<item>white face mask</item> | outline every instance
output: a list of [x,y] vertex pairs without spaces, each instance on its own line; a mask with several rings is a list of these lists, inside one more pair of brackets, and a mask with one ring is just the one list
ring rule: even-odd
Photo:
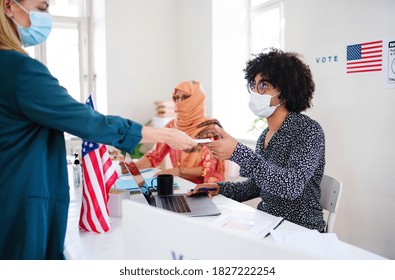
[[253,92],[250,95],[249,107],[252,112],[256,115],[261,117],[266,118],[270,117],[281,103],[275,106],[270,106],[271,99],[276,96],[280,94],[280,92],[273,96],[271,96],[268,94],[261,94]]

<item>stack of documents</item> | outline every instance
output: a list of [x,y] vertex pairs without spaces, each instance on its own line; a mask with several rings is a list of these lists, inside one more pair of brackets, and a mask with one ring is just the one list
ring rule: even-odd
[[157,101],[156,103],[155,101],[156,109],[156,116],[161,117],[175,117],[176,115],[174,107],[174,102],[172,101]]

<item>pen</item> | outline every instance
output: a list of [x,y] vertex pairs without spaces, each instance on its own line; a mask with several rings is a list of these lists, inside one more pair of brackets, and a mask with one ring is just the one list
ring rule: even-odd
[[[273,228],[272,230],[274,230],[278,228],[283,222],[285,220],[283,217],[278,224],[274,227]],[[264,238],[265,238],[270,235],[270,231],[263,237]]]
[[283,217],[280,222],[273,228],[273,230],[277,229],[283,222],[285,220]]
[[[217,188],[202,188],[198,189],[198,192],[213,191],[217,190]],[[192,191],[194,191],[194,189],[189,190]]]

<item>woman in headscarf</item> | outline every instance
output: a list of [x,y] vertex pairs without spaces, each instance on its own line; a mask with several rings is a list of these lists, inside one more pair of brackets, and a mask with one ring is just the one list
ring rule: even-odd
[[[189,150],[179,151],[173,149],[163,142],[155,145],[153,149],[147,153],[137,162],[137,166],[141,169],[151,167],[159,167],[166,155],[169,154],[173,167],[168,169],[161,170],[158,174],[171,174],[178,176],[196,183],[203,183],[216,182],[224,180],[224,161],[215,159],[205,145],[198,145]],[[199,82],[195,81],[184,81],[177,85],[174,90],[172,96],[175,106],[176,118],[166,125],[167,128],[176,128],[187,133],[192,139],[198,139],[213,138],[217,136],[215,125],[221,126],[218,120],[206,117],[205,112],[205,95]]]

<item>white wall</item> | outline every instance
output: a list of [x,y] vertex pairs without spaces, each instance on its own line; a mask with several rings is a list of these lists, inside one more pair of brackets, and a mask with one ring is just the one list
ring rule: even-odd
[[[142,123],[149,121],[155,112],[154,102],[160,100],[170,100],[173,88],[182,80],[193,79],[201,81],[208,94],[211,92],[211,1],[207,0],[168,0],[164,1],[150,0],[105,0],[106,58],[107,76],[108,113],[121,115]],[[210,99],[208,97],[208,107],[211,108]]]
[[[306,112],[321,123],[326,134],[327,160],[326,173],[342,180],[344,188],[335,230],[341,240],[366,249],[389,258],[395,259],[395,220],[393,216],[395,209],[395,171],[395,150],[392,144],[395,137],[395,119],[392,115],[395,102],[395,89],[384,89],[382,73],[345,75],[345,49],[347,45],[378,39],[395,38],[392,15],[395,10],[395,0],[326,1],[306,0],[293,1],[284,0],[285,16],[285,49],[302,52],[311,67],[317,86],[313,109]],[[200,79],[207,91],[208,106],[211,113],[211,100],[226,106],[236,100],[244,86],[242,71],[246,54],[242,40],[243,36],[245,10],[241,0],[113,0],[105,1],[106,51],[107,79],[108,113],[126,116],[140,122],[148,122],[154,111],[153,101],[168,99],[175,84],[184,79]],[[317,57],[338,55],[339,59],[337,63],[316,64]],[[229,99],[217,99],[211,94],[220,90],[229,90]],[[213,112],[213,116],[223,119],[221,109]],[[216,17],[222,14],[215,12],[223,5],[222,21]],[[222,51],[217,43],[227,39]],[[232,84],[238,87],[232,92]],[[223,37],[215,37],[222,32]]]
[[154,112],[154,101],[161,100],[170,96],[172,87],[176,78],[176,62],[177,33],[173,31],[177,29],[176,10],[176,0],[163,1],[147,0],[112,0],[106,2],[106,45],[108,108],[109,114],[119,114],[145,124]]
[[[240,114],[239,106],[248,106],[249,95],[246,89],[243,70],[250,55],[247,49],[247,33],[248,29],[247,6],[248,1],[243,1],[215,0],[213,3],[213,94],[213,104],[216,104],[213,109],[213,116],[219,119],[225,130],[229,133],[234,134],[241,130],[246,131],[250,126],[251,120],[248,115]],[[223,116],[232,112],[237,118],[228,119]],[[238,123],[234,120],[237,119]]]
[[175,31],[177,34],[177,56],[176,61],[172,62],[176,65],[177,70],[176,75],[176,79],[172,85],[172,88],[181,81],[186,80],[196,80],[200,81],[205,91],[206,95],[207,114],[212,115],[211,109],[212,105],[211,97],[212,95],[212,7],[211,0],[177,0],[177,26]]
[[[335,227],[335,231],[342,240],[395,260],[395,171],[395,150],[394,146],[395,132],[395,118],[393,117],[395,101],[395,89],[384,88],[384,72],[361,74],[345,74],[346,45],[390,38],[395,41],[394,19],[395,1],[389,0],[369,0],[351,1],[335,0],[327,1],[305,0],[295,1],[285,0],[285,49],[301,52],[311,67],[316,83],[316,92],[314,100],[314,109],[307,112],[320,122],[326,134],[326,156],[327,162],[325,172],[340,179],[343,183],[343,192]],[[316,58],[327,57],[327,63],[317,63]],[[333,62],[334,55],[338,55],[338,62]],[[328,62],[328,55],[332,57],[332,62]]]

